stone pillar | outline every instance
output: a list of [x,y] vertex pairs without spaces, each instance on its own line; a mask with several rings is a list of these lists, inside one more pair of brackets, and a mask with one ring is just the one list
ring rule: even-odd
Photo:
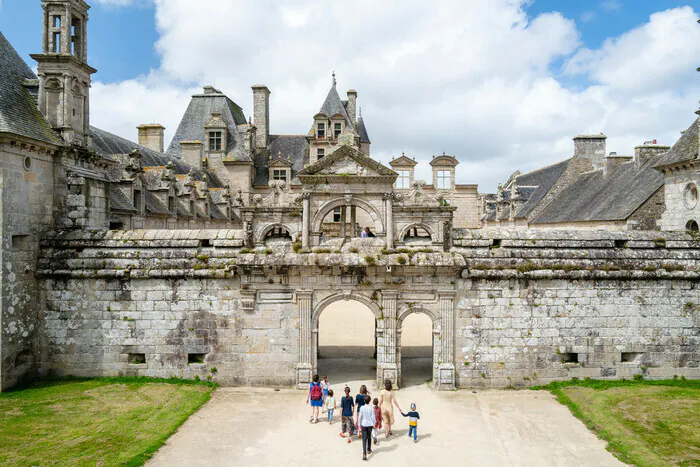
[[44,54],[48,54],[50,52],[49,47],[49,37],[51,28],[49,15],[47,9],[47,4],[42,3],[43,14],[42,41],[42,49]]
[[394,249],[394,232],[393,209],[393,200],[394,198],[393,193],[385,193],[384,197],[386,217],[386,248],[390,249]]
[[303,192],[302,195],[303,210],[302,221],[302,247],[305,251],[310,247],[309,243],[310,239],[310,200],[311,192]]
[[350,215],[350,237],[351,239],[355,237],[356,237],[357,233],[356,228],[357,217],[356,216],[356,207],[351,205],[350,210],[351,208]]
[[64,21],[66,22],[62,22],[61,48],[61,52],[67,54],[71,54],[71,46],[72,38],[71,33],[72,21],[71,6],[70,4],[66,4],[65,16]]
[[299,329],[299,360],[296,369],[296,375],[297,387],[300,389],[306,389],[312,378],[314,357],[313,354],[313,325],[312,321],[313,305],[312,299],[313,295],[313,290],[300,290],[296,292],[296,300],[298,309]]
[[253,218],[252,214],[246,214],[244,217],[243,225],[245,238],[244,237],[245,248],[254,248],[253,227]]
[[68,74],[63,74],[63,95],[61,113],[61,120],[59,123],[60,128],[72,127],[71,121],[72,87],[72,77]]
[[347,207],[342,205],[341,210],[341,217],[340,234],[340,238],[344,240],[345,240],[346,236],[346,219]]
[[455,338],[454,325],[455,321],[454,314],[454,303],[455,291],[438,291],[441,325],[441,333],[440,337],[441,345],[441,350],[440,363],[438,371],[438,380],[436,386],[438,390],[450,390],[456,388],[455,373],[455,353],[454,344]]
[[45,87],[46,81],[45,74],[40,73],[38,74],[39,80],[38,106],[39,111],[45,116],[47,115],[46,106],[46,94]]
[[382,388],[386,379],[391,380],[393,384],[397,385],[400,377],[397,361],[397,313],[398,291],[382,291],[383,305],[383,335],[381,340],[383,345],[383,352],[380,353],[378,348],[377,377],[377,383],[378,387]]

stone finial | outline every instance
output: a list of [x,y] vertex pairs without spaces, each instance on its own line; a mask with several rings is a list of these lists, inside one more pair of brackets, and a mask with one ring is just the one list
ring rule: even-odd
[[336,75],[334,70],[332,73],[332,86],[335,87],[336,85]]

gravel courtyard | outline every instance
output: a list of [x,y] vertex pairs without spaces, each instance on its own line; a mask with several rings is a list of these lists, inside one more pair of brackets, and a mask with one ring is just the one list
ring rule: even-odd
[[[398,415],[394,436],[385,441],[383,435],[367,463],[379,463],[384,467],[433,464],[452,461],[467,466],[624,466],[605,450],[605,444],[590,432],[546,391],[477,391],[437,392],[414,380],[395,394],[405,412],[414,401],[421,415],[418,444],[407,437],[408,420]],[[223,388],[215,391],[209,403],[187,421],[147,465],[153,466],[194,465],[209,466],[302,466],[314,462],[322,462],[326,465],[363,465],[360,440],[355,439],[349,444],[338,436],[340,428],[338,409],[332,427],[326,422],[308,423],[309,410],[304,392],[293,390]],[[341,381],[332,379],[334,373],[329,367],[327,373],[337,396],[348,382],[355,396],[361,383],[371,387],[370,380]],[[351,379],[363,372],[356,368],[354,373],[344,372]]]

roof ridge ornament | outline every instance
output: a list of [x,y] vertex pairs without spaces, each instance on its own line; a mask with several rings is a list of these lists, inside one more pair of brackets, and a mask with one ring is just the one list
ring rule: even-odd
[[335,87],[336,87],[336,75],[334,70],[333,69],[332,76],[332,86]]

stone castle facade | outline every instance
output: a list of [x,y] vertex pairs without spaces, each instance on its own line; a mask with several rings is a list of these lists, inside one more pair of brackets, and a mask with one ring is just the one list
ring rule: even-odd
[[[0,80],[1,242],[0,389],[40,376],[148,375],[211,378],[228,385],[305,385],[318,367],[318,317],[329,304],[347,299],[363,303],[376,315],[377,382],[388,378],[401,384],[401,327],[411,313],[425,313],[433,322],[433,381],[436,387],[521,385],[569,377],[700,376],[700,249],[697,241],[698,119],[672,148],[651,143],[640,146],[634,159],[605,154],[604,135],[576,136],[574,157],[528,174],[515,173],[496,195],[478,194],[476,185],[456,183],[457,157],[444,154],[432,158],[432,183],[414,179],[415,160],[402,154],[385,166],[371,157],[371,141],[353,89],[341,100],[335,78],[307,134],[271,135],[270,89],[253,85],[253,119],[222,92],[209,85],[192,98],[167,150],[161,124],[138,125],[138,144],[89,125],[91,67],[86,63],[88,6],[83,0],[43,0],[43,41],[36,75],[0,33]],[[362,227],[370,227],[375,238],[359,238]]]

